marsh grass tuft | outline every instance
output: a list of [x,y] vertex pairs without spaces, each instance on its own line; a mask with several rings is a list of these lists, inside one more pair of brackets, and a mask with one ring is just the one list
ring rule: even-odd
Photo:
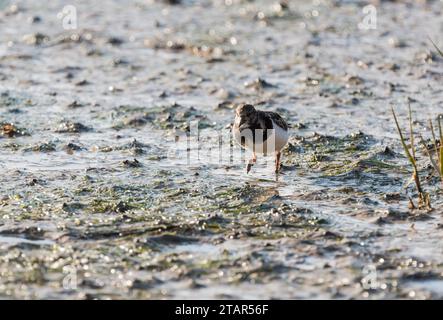
[[[416,156],[416,151],[414,135],[413,127],[412,114],[411,108],[409,104],[409,118],[410,140],[410,146],[407,145],[403,133],[401,129],[395,112],[393,108],[391,108],[394,119],[399,136],[405,153],[410,163],[413,170],[412,179],[415,183],[416,188],[418,193],[418,209],[426,209],[430,210],[431,206],[430,197],[428,193],[424,192],[420,179],[417,163]],[[412,209],[417,208],[411,198],[409,200],[409,207]]]
[[[441,120],[440,115],[437,119],[438,129],[438,141],[436,138],[436,131],[433,124],[432,120],[429,120],[429,125],[432,137],[433,149],[434,156],[432,153],[427,147],[422,136],[420,136],[421,142],[430,160],[432,166],[439,176],[442,183],[442,189],[443,187],[443,134]],[[438,53],[443,57],[443,52],[432,39],[428,37],[430,41]]]

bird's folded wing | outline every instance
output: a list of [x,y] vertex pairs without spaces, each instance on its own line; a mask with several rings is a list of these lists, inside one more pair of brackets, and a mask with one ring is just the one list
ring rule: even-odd
[[288,125],[284,119],[278,114],[274,112],[268,112],[267,114],[272,121],[274,121],[275,124],[282,128],[286,130],[288,130]]

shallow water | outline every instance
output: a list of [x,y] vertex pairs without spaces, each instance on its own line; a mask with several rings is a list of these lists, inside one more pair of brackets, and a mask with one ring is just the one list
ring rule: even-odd
[[[427,35],[443,47],[442,1],[381,2],[377,6],[377,30],[358,30],[365,1],[290,1],[290,10],[281,10],[274,1],[184,1],[179,5],[169,5],[159,1],[116,1],[38,1],[0,2],[0,124],[13,123],[18,130],[12,137],[0,133],[0,298],[73,298],[77,299],[136,298],[328,298],[340,299],[413,298],[442,298],[443,240],[441,192],[436,178],[424,179],[433,175],[425,155],[420,153],[420,168],[426,190],[431,193],[433,211],[408,210],[408,196],[417,199],[413,185],[405,187],[411,173],[401,149],[389,107],[395,106],[402,125],[406,128],[408,99],[412,102],[416,129],[429,139],[427,120],[441,115],[443,60],[434,53]],[[271,159],[260,159],[249,175],[245,174],[241,150],[229,148],[229,126],[233,120],[235,103],[250,102],[262,109],[280,112],[291,124],[290,144],[284,153],[282,174],[276,180]],[[67,3],[77,8],[78,30],[64,30],[57,15]],[[200,125],[201,148],[182,139],[175,141],[176,134],[197,119]],[[219,163],[218,142],[220,131],[224,142]],[[213,157],[208,159],[207,148],[213,148]],[[373,282],[367,287],[368,271]]]

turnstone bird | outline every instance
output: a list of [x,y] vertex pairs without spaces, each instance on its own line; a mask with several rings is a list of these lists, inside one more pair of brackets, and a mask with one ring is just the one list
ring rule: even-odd
[[233,128],[233,135],[236,142],[244,148],[253,151],[252,157],[248,162],[246,169],[248,174],[251,168],[257,161],[256,153],[260,153],[265,155],[268,153],[275,153],[275,172],[278,173],[280,168],[281,151],[286,144],[289,138],[288,125],[284,119],[278,114],[274,112],[256,110],[255,107],[249,104],[243,104],[237,107],[235,120]]

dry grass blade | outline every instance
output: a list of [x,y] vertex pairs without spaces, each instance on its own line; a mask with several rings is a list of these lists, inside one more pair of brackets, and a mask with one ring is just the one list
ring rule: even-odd
[[409,120],[410,132],[411,148],[411,152],[409,149],[404,138],[403,133],[398,122],[397,117],[393,108],[391,108],[392,113],[394,118],[398,133],[405,153],[413,169],[413,173],[412,177],[415,183],[417,189],[419,201],[419,208],[426,208],[431,211],[431,203],[429,194],[423,192],[423,189],[422,189],[416,161],[415,156],[415,152],[414,135],[412,119],[412,111],[409,105]]
[[433,124],[432,120],[430,119],[429,121],[431,133],[432,135],[432,142],[434,145],[434,150],[437,155],[438,155],[438,151],[437,142],[435,135]]
[[417,189],[418,193],[421,194],[423,193],[418,173],[418,171],[415,158],[413,155],[415,155],[415,147],[413,144],[414,140],[413,139],[412,123],[411,112],[410,113],[410,119],[411,135],[412,139],[411,141],[413,154],[410,153],[408,146],[407,146],[401,129],[399,125],[397,117],[393,108],[391,108],[392,112],[396,125],[401,141],[404,150],[407,157],[413,168],[413,176]]
[[[434,145],[434,150],[437,157],[437,163],[435,163],[435,161],[431,161],[434,168],[438,173],[443,183],[443,156],[442,139],[443,137],[440,118],[438,119],[439,137],[439,147],[438,145],[434,129],[432,120],[429,120],[431,133],[432,135],[432,142]],[[432,157],[430,158],[433,160]]]
[[443,51],[439,49],[439,48],[435,43],[430,37],[428,37],[431,42],[432,43],[434,47],[441,56],[443,57]]
[[439,143],[440,143],[439,147],[439,151],[437,154],[440,167],[440,174],[443,184],[443,133],[441,123],[441,119],[440,116],[438,119],[438,123],[440,139]]
[[412,119],[412,112],[410,104],[409,105],[409,120],[410,136],[410,140],[412,156],[415,165],[416,159],[415,149],[414,136]]
[[397,119],[395,112],[393,108],[391,108],[392,113],[394,118],[397,129],[398,132],[401,140],[402,145],[406,155],[407,155],[408,159],[415,168],[415,160],[412,156],[407,146],[402,132]]

